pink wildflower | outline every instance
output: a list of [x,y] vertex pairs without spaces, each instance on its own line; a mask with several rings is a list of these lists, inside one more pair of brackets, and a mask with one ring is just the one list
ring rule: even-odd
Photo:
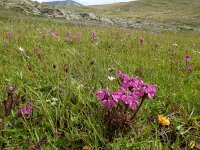
[[58,32],[52,31],[54,30],[49,30],[49,32],[53,37],[57,37],[59,35]]
[[72,37],[72,33],[70,32],[66,32],[67,37]]
[[144,84],[142,80],[138,79],[140,78],[138,77],[137,76],[133,78],[134,77],[129,77],[129,76],[124,74],[120,72],[118,72],[117,76],[119,77],[121,81],[124,88],[129,88],[127,89],[132,90],[140,89],[142,88]]
[[126,90],[122,87],[120,87],[120,92],[118,93],[121,93],[122,97],[121,95],[121,99],[127,106],[128,104],[130,108],[133,109],[134,109],[139,105],[138,98],[137,94],[128,90]]
[[81,34],[79,32],[76,36],[76,39],[80,39],[81,38]]
[[191,57],[189,55],[185,55],[184,58],[184,59],[186,62],[190,62],[191,61]]
[[102,90],[98,92],[96,93],[98,94],[96,94],[98,98],[102,101],[103,106],[107,108],[111,108],[112,106],[116,105],[116,104],[118,101],[120,96],[119,96],[117,92],[116,93],[111,91],[107,88]]
[[126,84],[130,79],[130,77],[128,75],[124,74],[120,71],[117,73],[117,77],[121,80],[122,84]]
[[118,72],[117,75],[119,77],[120,81],[120,87],[118,91],[116,92],[109,91],[108,88],[102,90],[98,92],[97,91],[97,96],[102,102],[104,106],[105,107],[109,108],[116,104],[120,101],[127,105],[132,109],[135,109],[139,104],[138,99],[140,98],[144,99],[148,98],[153,99],[153,98],[155,95],[157,87],[156,85],[149,85],[145,83],[136,76],[137,77],[129,77],[128,75],[121,73],[123,72]]
[[13,36],[13,32],[7,32],[6,34],[8,38],[12,38]]
[[31,115],[34,108],[32,108],[34,107],[30,105],[30,106],[25,107],[21,108],[21,112],[22,114]]
[[134,77],[129,77],[129,76],[124,74],[120,72],[118,72],[117,75],[120,79],[122,83],[123,88],[127,89],[135,94],[140,97],[144,96],[145,92],[148,96],[148,97],[152,99],[154,97],[156,90],[156,85],[150,85],[146,84],[141,80],[140,80],[138,76]]
[[157,86],[155,85],[147,85],[144,87],[144,91],[146,95],[147,93],[148,98],[153,99],[153,98],[155,95],[157,88]]
[[58,32],[53,32],[51,33],[53,37],[57,37],[59,35]]
[[91,39],[93,42],[97,40],[96,35],[97,37],[96,32],[97,31],[92,31],[92,35]]
[[189,69],[187,70],[191,72],[193,69],[192,65],[191,65],[190,66],[189,65],[187,69]]
[[140,39],[140,44],[144,44],[145,41],[143,37],[141,38]]

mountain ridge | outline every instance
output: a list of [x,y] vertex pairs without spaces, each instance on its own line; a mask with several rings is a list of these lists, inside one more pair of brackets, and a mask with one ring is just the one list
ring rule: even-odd
[[72,0],[67,0],[63,1],[65,0],[61,1],[56,0],[54,1],[48,2],[44,2],[44,4],[45,4],[53,6],[83,6],[83,5],[79,3]]

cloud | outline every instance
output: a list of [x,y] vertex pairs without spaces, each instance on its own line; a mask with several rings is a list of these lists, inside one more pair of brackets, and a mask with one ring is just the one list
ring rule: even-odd
[[[128,2],[132,0],[73,0],[84,5],[93,5],[104,4],[108,4],[120,2]],[[60,0],[34,0],[40,2],[57,1],[62,1]]]

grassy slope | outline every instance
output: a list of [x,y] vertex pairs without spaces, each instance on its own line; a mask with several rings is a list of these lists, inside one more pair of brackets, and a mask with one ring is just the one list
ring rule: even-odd
[[191,26],[198,27],[200,26],[200,1],[198,0],[137,0],[139,1],[135,1],[126,3],[120,3],[108,5],[96,6],[92,6],[92,8],[96,8],[103,11],[101,13],[104,15],[112,17],[119,17],[138,18],[136,17],[147,19],[153,19],[159,21],[172,21],[178,24],[183,25],[187,25]]
[[[2,100],[6,98],[6,94],[5,90],[7,85],[12,84],[17,85],[20,95],[24,95],[24,99],[30,101],[36,105],[31,121],[25,122],[15,117],[16,109],[5,121],[4,137],[0,136],[0,142],[6,142],[8,149],[27,149],[28,145],[28,139],[36,143],[46,134],[48,139],[47,144],[43,146],[43,149],[81,149],[84,145],[88,145],[93,148],[98,149],[161,149],[179,146],[189,146],[189,142],[194,140],[196,143],[200,143],[198,126],[200,119],[199,115],[200,111],[199,93],[200,81],[200,68],[199,53],[192,51],[199,51],[200,47],[200,38],[199,33],[190,32],[182,33],[155,33],[117,28],[108,28],[82,27],[35,17],[25,16],[0,9],[0,22],[1,26],[0,31],[0,98]],[[115,67],[115,71],[121,70],[131,75],[138,73],[145,82],[158,84],[158,91],[154,100],[146,101],[138,116],[137,121],[133,121],[134,128],[125,134],[116,134],[111,142],[109,141],[103,128],[104,124],[100,122],[102,114],[99,111],[100,104],[92,91],[96,91],[107,86],[115,88],[114,84],[107,79],[108,76],[115,76],[107,70],[111,67]],[[174,132],[166,134],[168,132],[163,128],[159,127],[157,120],[157,114],[163,114],[170,118],[171,124],[169,129]],[[67,31],[74,33],[81,33],[83,38],[67,43],[63,42],[66,36]],[[193,73],[188,73],[185,69],[185,64],[183,58],[184,54],[188,54],[192,57]],[[97,30],[98,41],[95,44],[91,42],[91,31]],[[25,60],[18,47],[23,47],[31,59]],[[58,101],[56,106],[52,106],[45,101],[53,98],[56,97]],[[59,32],[59,37],[52,37],[48,32],[49,28]],[[175,142],[172,138],[177,130],[176,135],[183,134],[182,138],[178,140],[174,144],[169,141]],[[166,143],[162,143],[159,138],[167,134],[169,139]],[[40,53],[42,57],[39,59],[34,49],[40,45]],[[15,34],[11,39],[6,38],[6,32],[11,31]],[[140,37],[145,37],[145,42],[144,46],[139,44]],[[155,47],[156,43],[160,43],[160,47]],[[178,47],[173,46],[174,42],[178,44]],[[64,70],[66,66],[68,70],[67,74]],[[32,66],[32,72],[27,68]],[[173,55],[175,51],[177,55]]]

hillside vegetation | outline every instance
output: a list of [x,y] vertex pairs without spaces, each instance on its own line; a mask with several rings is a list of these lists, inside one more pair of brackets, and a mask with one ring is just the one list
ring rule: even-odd
[[144,150],[179,149],[200,149],[200,100],[200,33],[192,31],[160,32],[140,31],[130,28],[90,26],[71,24],[66,20],[23,14],[19,11],[5,9],[1,6],[0,13],[0,118],[0,150],[22,150],[26,149],[35,150],[95,150],[99,149],[112,150],[140,149]]
[[[124,3],[119,3],[107,5],[97,6],[93,6],[93,8],[101,9],[105,11],[105,14],[112,15],[113,13],[117,15],[124,15],[130,17],[136,17],[134,16],[151,18],[162,19],[168,19],[182,17],[184,16],[189,17],[196,17],[200,18],[200,1],[198,0],[138,0],[140,1],[136,1]],[[111,10],[110,12],[108,11]]]

